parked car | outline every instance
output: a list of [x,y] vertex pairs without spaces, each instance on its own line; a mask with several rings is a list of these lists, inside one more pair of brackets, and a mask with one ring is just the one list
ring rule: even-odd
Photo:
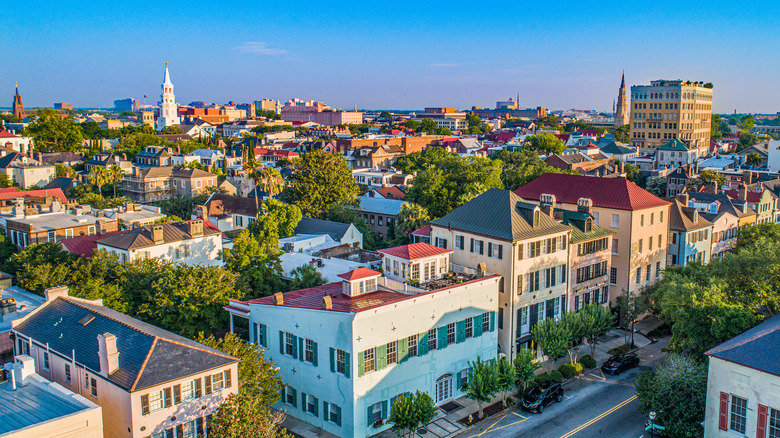
[[622,354],[615,355],[610,358],[602,365],[601,370],[609,374],[616,375],[622,372],[635,367],[639,365],[640,359],[636,354],[630,353],[624,353]]
[[554,402],[559,402],[563,401],[564,391],[561,384],[551,380],[540,383],[529,391],[529,393],[524,396],[521,402],[522,407],[529,411],[534,411],[538,413],[543,413],[544,407]]

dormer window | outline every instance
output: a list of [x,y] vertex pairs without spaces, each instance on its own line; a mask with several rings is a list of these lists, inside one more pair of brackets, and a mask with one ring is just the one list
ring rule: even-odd
[[535,227],[539,226],[540,215],[540,211],[539,209],[535,209],[534,211],[533,220],[533,226]]
[[592,220],[593,219],[589,218],[585,221],[585,232],[588,233],[592,232]]

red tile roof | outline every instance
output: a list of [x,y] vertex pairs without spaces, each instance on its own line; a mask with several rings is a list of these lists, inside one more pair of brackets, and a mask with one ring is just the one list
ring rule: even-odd
[[576,205],[579,198],[591,198],[594,207],[610,208],[624,210],[637,210],[667,205],[671,204],[659,198],[626,179],[620,178],[605,178],[586,176],[548,173],[513,191],[521,197],[530,200],[539,200],[542,194],[550,194],[555,195],[556,201]]
[[395,186],[380,188],[375,190],[378,192],[385,198],[391,199],[402,200],[405,198],[405,193]]
[[67,203],[67,200],[61,188],[49,189],[43,189],[19,191],[13,188],[8,188],[6,189],[0,189],[0,200],[8,200],[16,198],[39,197],[56,197],[63,203]]
[[427,243],[419,242],[411,244],[390,248],[378,250],[378,252],[408,260],[414,260],[443,254],[452,253],[453,251],[431,245]]
[[427,224],[422,227],[412,232],[412,235],[429,237],[431,234],[431,225]]
[[114,231],[107,233],[81,236],[60,240],[60,242],[68,252],[79,255],[85,258],[89,258],[93,255],[94,251],[97,247],[97,241],[104,238],[125,232],[126,231]]
[[338,277],[342,278],[348,281],[350,281],[382,275],[381,273],[364,267],[360,267],[348,272],[343,274],[339,274]]
[[4,130],[0,130],[0,138],[22,138],[9,132]]

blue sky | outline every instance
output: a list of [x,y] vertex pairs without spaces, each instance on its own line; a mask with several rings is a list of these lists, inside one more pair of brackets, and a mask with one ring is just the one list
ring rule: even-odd
[[178,102],[246,102],[263,98],[321,100],[335,107],[419,109],[425,106],[493,107],[496,101],[520,95],[520,105],[553,108],[587,108],[610,110],[624,68],[628,85],[649,83],[653,79],[682,79],[713,82],[715,112],[780,112],[780,29],[775,22],[780,14],[780,2],[640,2],[466,2],[454,0],[445,2],[197,2],[98,2],[42,1],[8,2],[3,8],[4,23],[0,28],[0,50],[4,64],[0,71],[0,106],[11,105],[14,82],[18,81],[26,106],[50,106],[56,101],[69,101],[77,107],[111,106],[114,99],[134,97],[154,104],[159,98],[165,60],[169,62]]

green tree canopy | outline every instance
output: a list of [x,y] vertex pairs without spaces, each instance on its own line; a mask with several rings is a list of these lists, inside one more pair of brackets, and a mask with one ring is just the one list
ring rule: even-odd
[[22,129],[22,135],[33,138],[36,152],[52,152],[75,151],[80,149],[83,136],[80,128],[68,117],[63,117],[52,109],[45,108],[38,111],[37,119],[26,127]]
[[555,320],[554,318],[547,318],[536,325],[532,331],[533,338],[537,343],[542,352],[549,358],[548,363],[550,365],[560,358],[567,354],[572,336],[570,328],[565,324]]
[[379,114],[379,118],[382,119],[389,119],[393,116],[392,115],[389,111],[385,110]]
[[308,263],[293,269],[290,273],[293,279],[290,285],[290,290],[298,290],[322,285],[327,283],[327,281],[314,265]]
[[483,419],[483,407],[484,403],[490,402],[499,388],[499,383],[498,376],[495,364],[491,362],[483,362],[478,355],[476,361],[469,361],[469,367],[468,380],[465,397],[478,402],[478,417]]
[[517,385],[522,388],[522,394],[525,394],[528,387],[528,383],[534,379],[536,370],[540,368],[541,366],[536,359],[535,351],[528,349],[522,349],[517,354],[513,362],[515,369],[517,380]]
[[288,179],[288,185],[282,193],[282,198],[288,202],[297,205],[303,213],[310,217],[324,218],[330,205],[335,203],[356,201],[359,189],[355,183],[346,161],[342,156],[332,155],[321,150],[316,150],[304,154],[292,160],[294,168]]
[[406,203],[401,206],[399,213],[396,218],[396,229],[401,233],[411,238],[411,233],[417,229],[425,225],[430,221],[430,217],[426,209],[418,204],[410,203]]
[[517,373],[514,364],[505,356],[500,356],[496,362],[497,388],[501,393],[502,397],[502,403],[506,405],[507,396],[510,391],[515,388],[517,381]]
[[524,146],[530,150],[536,151],[540,153],[551,154],[559,154],[563,152],[566,147],[561,139],[554,135],[549,133],[542,133],[544,134],[528,135],[523,142]]
[[388,422],[392,423],[392,430],[400,433],[401,437],[413,436],[418,427],[424,427],[430,423],[438,414],[437,409],[433,400],[428,394],[418,390],[413,394],[400,394],[396,397],[391,406]]
[[492,158],[501,163],[501,173],[500,178],[505,188],[510,190],[514,190],[523,185],[546,173],[556,173],[579,174],[575,171],[564,170],[550,166],[540,159],[538,153],[530,150],[523,150],[510,152],[504,149],[494,154]]
[[280,427],[286,416],[282,410],[272,410],[258,399],[247,393],[230,394],[216,410],[208,423],[208,435],[212,438],[240,438],[251,437],[274,438],[292,438],[288,432]]

